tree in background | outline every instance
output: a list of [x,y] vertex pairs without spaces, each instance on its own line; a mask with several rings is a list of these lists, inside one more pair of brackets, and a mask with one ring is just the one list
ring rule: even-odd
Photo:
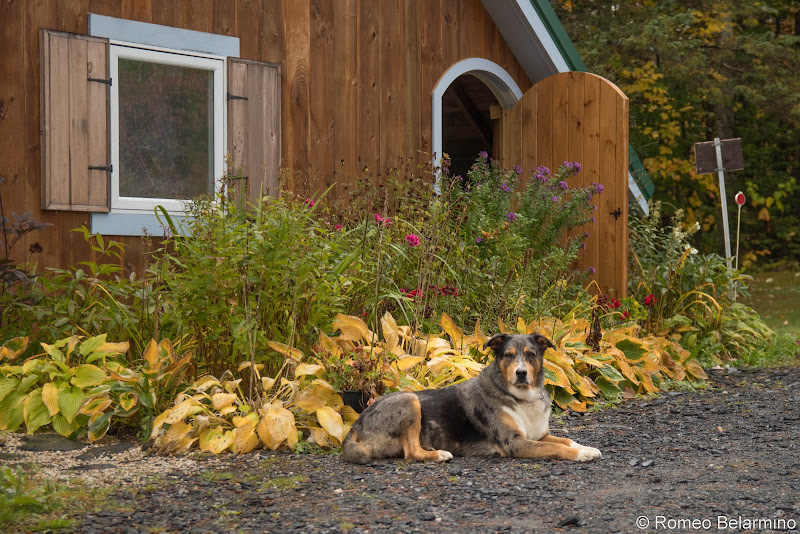
[[727,0],[550,0],[589,69],[614,81],[630,98],[632,142],[657,187],[656,198],[686,208],[689,223],[699,222],[705,231],[697,234],[705,251],[722,251],[719,209],[719,191],[716,174],[696,175],[694,161],[693,143],[718,138],[742,137],[745,169],[727,177],[730,210],[734,192],[744,190],[749,202],[743,215],[742,234],[745,265],[759,256],[797,260],[800,254],[800,74],[800,4],[792,0],[742,2]]

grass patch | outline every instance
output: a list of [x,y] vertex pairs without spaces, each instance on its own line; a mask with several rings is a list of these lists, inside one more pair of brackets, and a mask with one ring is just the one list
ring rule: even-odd
[[266,489],[287,490],[294,489],[298,484],[309,481],[309,477],[305,475],[295,475],[290,477],[277,477],[262,482],[261,486]]
[[38,531],[55,531],[74,528],[79,518],[87,513],[115,508],[114,504],[108,497],[111,487],[89,487],[81,481],[64,482],[54,482],[38,475],[34,472],[23,470],[20,466],[15,469],[7,467],[0,469],[0,532]]
[[797,304],[800,300],[800,272],[788,271],[768,272],[754,274],[750,287],[751,297],[746,303],[759,313],[764,322],[777,333],[772,345],[766,349],[743,354],[737,363],[746,365],[763,367],[800,364],[800,308]]

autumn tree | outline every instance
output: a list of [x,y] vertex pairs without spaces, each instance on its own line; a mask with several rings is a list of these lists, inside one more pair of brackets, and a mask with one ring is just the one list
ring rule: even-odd
[[726,185],[731,211],[735,205],[732,198],[737,189],[745,192],[749,200],[742,220],[744,249],[750,259],[769,254],[773,258],[797,258],[800,253],[800,200],[798,196],[800,168],[800,5],[790,0],[743,2],[727,0],[550,0],[589,69],[614,81],[630,98],[632,142],[657,187],[656,198],[687,209],[690,222],[698,221],[706,232],[699,233],[704,250],[722,252],[717,175],[695,173],[693,143],[718,138],[742,137],[745,170],[728,175]]

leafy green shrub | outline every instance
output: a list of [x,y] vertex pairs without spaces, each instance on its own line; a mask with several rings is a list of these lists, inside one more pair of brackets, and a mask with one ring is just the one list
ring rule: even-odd
[[642,218],[630,217],[630,248],[632,269],[629,278],[629,291],[632,297],[649,310],[645,323],[648,332],[673,332],[677,339],[705,364],[719,363],[719,357],[727,359],[758,347],[766,346],[774,334],[751,308],[736,302],[737,298],[749,295],[747,283],[751,278],[740,271],[728,268],[724,259],[716,254],[700,254],[691,246],[690,239],[699,227],[685,228],[682,222],[684,213],[681,209],[676,210],[669,225],[661,226],[661,203],[651,205],[650,215]]

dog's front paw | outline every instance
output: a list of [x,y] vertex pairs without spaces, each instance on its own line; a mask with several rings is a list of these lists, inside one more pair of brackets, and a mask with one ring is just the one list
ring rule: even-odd
[[594,460],[600,458],[602,455],[600,450],[596,448],[584,446],[579,446],[577,452],[576,461],[584,462]]
[[437,450],[436,452],[438,456],[436,460],[436,461],[443,462],[453,459],[453,454],[448,451],[442,450]]

